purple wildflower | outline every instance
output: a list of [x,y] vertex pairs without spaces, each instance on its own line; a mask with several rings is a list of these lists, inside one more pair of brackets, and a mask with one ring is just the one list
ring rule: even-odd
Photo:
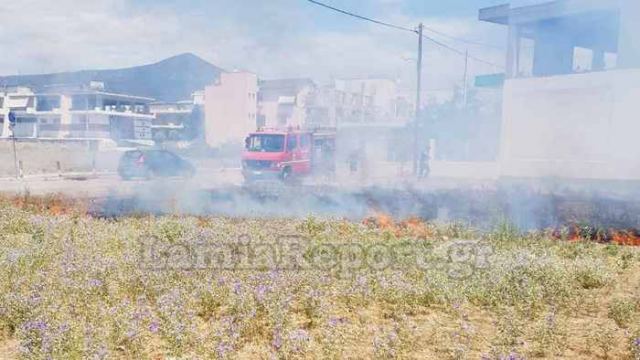
[[99,359],[106,359],[109,353],[108,354],[108,349],[103,345],[99,347],[98,351],[97,349],[96,358]]
[[266,296],[267,290],[268,290],[266,286],[262,284],[261,284],[259,285],[258,285],[255,291],[255,294],[257,301],[261,303],[265,301],[264,300]]
[[328,321],[329,325],[332,327],[346,323],[346,319],[341,317],[331,317]]
[[511,353],[505,356],[500,356],[500,360],[521,360],[522,358],[521,356],[516,353],[512,352]]
[[29,331],[35,330],[42,331],[46,330],[48,326],[47,326],[46,322],[45,322],[41,320],[36,320],[38,321],[30,321],[24,324],[23,327],[24,330]]
[[153,320],[149,326],[149,331],[151,331],[153,333],[157,333],[159,329],[159,325],[158,322],[154,321]]
[[70,326],[66,322],[62,324],[59,327],[59,331],[62,333],[67,332],[70,328]]
[[90,279],[89,282],[88,281],[90,287],[99,287],[103,285],[103,282],[101,280],[97,279]]
[[216,351],[217,355],[221,358],[224,358],[227,353],[233,350],[233,348],[229,343],[222,341],[221,340],[216,347]]
[[290,333],[289,338],[294,341],[308,341],[310,338],[308,332],[302,329],[297,329],[299,330],[295,330]]
[[130,339],[135,338],[137,334],[137,332],[133,329],[129,329],[125,334],[126,337]]
[[279,350],[282,346],[282,338],[279,329],[275,329],[274,332],[273,336],[272,345],[276,350]]
[[42,299],[40,295],[34,293],[29,296],[28,301],[30,305],[34,306],[38,305],[41,301]]
[[239,282],[235,282],[233,288],[234,292],[236,295],[240,295],[242,288],[242,284]]

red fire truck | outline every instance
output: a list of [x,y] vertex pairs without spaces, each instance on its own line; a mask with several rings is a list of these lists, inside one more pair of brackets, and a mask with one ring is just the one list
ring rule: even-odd
[[314,173],[329,173],[335,171],[335,129],[323,128],[307,130],[289,128],[284,130],[274,129],[262,129],[249,134],[245,140],[245,149],[242,156],[242,171],[246,181],[262,180],[272,180],[277,179],[285,181],[310,175]]

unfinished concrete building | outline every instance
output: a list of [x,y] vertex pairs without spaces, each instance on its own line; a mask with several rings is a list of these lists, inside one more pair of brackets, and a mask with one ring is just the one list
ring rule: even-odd
[[640,0],[522,0],[503,5],[480,10],[480,20],[508,26],[508,48],[500,155],[500,174],[504,177],[550,177],[604,179],[640,179],[640,147],[636,146],[640,125],[638,110],[640,97]]

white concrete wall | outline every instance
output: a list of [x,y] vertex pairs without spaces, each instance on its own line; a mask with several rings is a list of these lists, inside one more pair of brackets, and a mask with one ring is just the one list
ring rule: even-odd
[[618,70],[612,71],[539,78],[509,80],[505,83],[500,163],[502,176],[515,177],[548,177],[610,179],[640,179],[640,148],[637,144],[640,133],[640,118],[637,114],[640,107],[640,70]]
[[236,73],[222,73],[219,84],[208,86],[205,90],[205,134],[207,144],[212,147],[218,147],[228,144],[241,144],[248,133],[256,129],[257,106],[256,101],[257,96],[249,96],[249,94],[257,94],[258,86],[257,75],[250,73],[240,72]]
[[430,176],[438,178],[468,179],[483,180],[496,180],[499,176],[499,164],[496,162],[463,162],[441,161],[436,161],[432,160],[430,163]]
[[6,138],[10,136],[10,132],[8,115],[9,109],[6,104],[7,100],[7,98],[6,94],[0,93],[0,97],[1,95],[4,99],[3,100],[3,105],[0,109],[0,116],[2,116],[4,122],[2,124],[2,129],[0,129],[0,138]]
[[[72,106],[72,97],[68,95],[61,95],[60,100],[60,106],[59,110],[61,115],[60,122],[61,126],[70,126],[72,122],[71,110]],[[58,136],[60,138],[64,138],[70,136],[71,132],[67,130],[59,131]]]
[[621,0],[621,11],[619,44],[618,46],[619,50],[618,65],[621,68],[640,68],[640,1],[636,0]]

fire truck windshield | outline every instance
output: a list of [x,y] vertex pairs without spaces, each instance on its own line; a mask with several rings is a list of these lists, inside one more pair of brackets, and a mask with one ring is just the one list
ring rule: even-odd
[[284,149],[284,135],[268,134],[252,134],[248,140],[247,150],[251,152],[282,152]]

